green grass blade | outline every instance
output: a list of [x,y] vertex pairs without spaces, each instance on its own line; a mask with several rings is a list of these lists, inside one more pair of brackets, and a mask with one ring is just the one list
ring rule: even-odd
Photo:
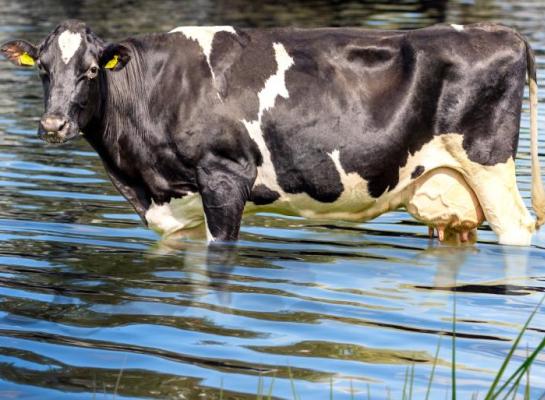
[[403,388],[402,395],[402,400],[407,400],[406,393],[407,386],[408,380],[409,371],[409,367],[407,367],[405,371],[405,375]]
[[530,315],[516,339],[511,348],[509,352],[495,378],[485,397],[486,400],[494,398],[493,395],[494,391],[498,385],[502,376],[516,349],[524,333],[545,299],[545,294]]
[[[506,381],[498,390],[498,391],[491,396],[490,399],[494,399],[510,384],[513,379],[520,379],[524,373],[531,365],[537,356],[545,347],[545,336],[532,353]],[[488,397],[485,399],[489,399]]]
[[428,384],[426,393],[425,400],[429,400],[429,396],[431,391],[432,380],[433,382],[436,367],[441,344],[442,336],[439,336],[439,339],[437,345],[433,363]]
[[258,379],[257,396],[257,400],[263,400],[263,378],[260,372]]
[[413,393],[414,377],[414,373],[415,367],[414,362],[411,366],[411,371],[409,385],[410,383],[409,390],[408,399],[411,400],[412,400]]
[[509,392],[505,395],[504,399],[507,399],[508,396],[511,391],[512,391],[512,400],[516,400],[517,393],[520,385],[520,379],[519,379],[513,387],[510,392]]
[[121,368],[117,378],[116,383],[114,388],[113,399],[115,400],[116,398],[119,387],[123,372],[123,368]]
[[330,380],[330,400],[333,400],[333,378],[331,375]]
[[369,383],[367,383],[367,399],[370,400],[371,400],[371,396],[370,387]]
[[506,400],[509,396],[512,392],[513,393],[515,397],[520,385],[520,382],[523,376],[525,371],[522,371],[518,376],[514,383],[511,387],[509,391],[505,394],[503,399]]
[[118,375],[114,389],[113,398],[115,400],[119,387],[123,373],[124,369],[125,368],[128,356],[126,355],[125,355],[122,366]]
[[351,377],[350,382],[350,386],[351,400],[354,400],[354,393],[353,380]]
[[271,379],[271,380],[267,397],[268,400],[271,400],[272,398],[273,388],[275,380],[275,375],[273,375]]
[[298,400],[298,398],[295,386],[294,379],[292,374],[291,367],[288,367],[288,372],[290,380],[291,387],[293,396],[293,400]]
[[[531,368],[529,367],[526,372],[526,376],[527,376],[525,389],[524,396],[524,400],[530,400],[530,374]],[[526,350],[527,355],[527,359],[529,356],[529,351],[528,344]]]
[[219,399],[222,400],[223,400],[223,377],[221,377],[220,380],[220,392]]

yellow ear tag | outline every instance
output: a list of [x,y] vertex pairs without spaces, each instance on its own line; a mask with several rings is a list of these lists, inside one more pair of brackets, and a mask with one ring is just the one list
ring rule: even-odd
[[19,61],[20,65],[30,66],[34,66],[35,65],[35,61],[29,54],[25,52],[19,57]]
[[105,64],[104,68],[109,69],[113,69],[118,64],[118,60],[119,56],[118,55],[114,55],[112,59]]

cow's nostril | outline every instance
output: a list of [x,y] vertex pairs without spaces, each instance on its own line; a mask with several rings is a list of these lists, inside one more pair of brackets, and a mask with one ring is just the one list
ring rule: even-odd
[[58,132],[62,130],[66,125],[68,121],[64,118],[55,116],[44,116],[41,120],[40,122],[42,127],[45,132]]

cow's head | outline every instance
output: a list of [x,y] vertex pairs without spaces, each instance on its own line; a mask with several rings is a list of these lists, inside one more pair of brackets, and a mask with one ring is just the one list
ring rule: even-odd
[[99,38],[81,21],[70,20],[61,23],[38,47],[24,40],[9,41],[1,46],[0,51],[15,65],[23,67],[35,67],[39,72],[44,88],[45,111],[40,121],[38,135],[43,139],[51,143],[62,143],[79,136],[80,131],[87,125],[100,105],[100,81],[106,78],[105,74],[122,69],[130,59],[130,50],[121,44],[107,44]]

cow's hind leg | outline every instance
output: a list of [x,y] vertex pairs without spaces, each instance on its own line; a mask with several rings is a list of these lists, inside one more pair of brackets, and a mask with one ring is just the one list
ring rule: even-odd
[[447,150],[457,162],[460,171],[476,195],[486,218],[494,232],[498,235],[500,244],[513,245],[530,245],[532,235],[535,230],[535,222],[528,212],[517,188],[514,161],[512,157],[508,158],[506,162],[489,165],[484,165],[470,160],[462,144],[462,135],[450,134],[442,136],[443,142]]

